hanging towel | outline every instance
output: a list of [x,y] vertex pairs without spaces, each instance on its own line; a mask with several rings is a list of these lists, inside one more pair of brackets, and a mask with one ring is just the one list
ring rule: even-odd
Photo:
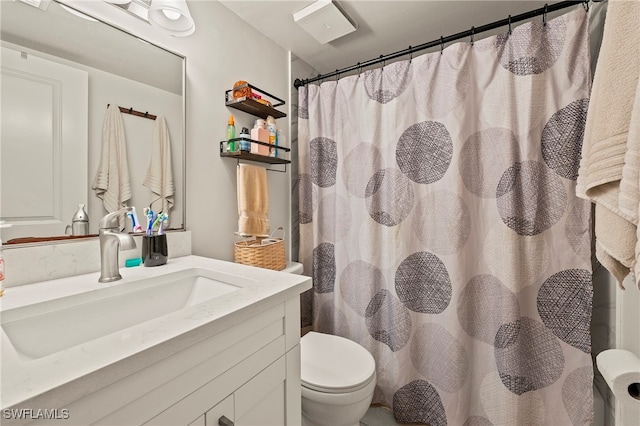
[[152,192],[150,206],[154,212],[162,212],[168,214],[174,203],[175,186],[173,181],[171,157],[170,138],[165,118],[162,116],[158,116],[155,122],[152,139],[152,146],[151,159],[148,167],[143,185],[149,188]]
[[620,284],[629,272],[635,270],[637,281],[640,266],[637,261],[639,250],[637,228],[640,205],[640,145],[638,123],[640,116],[640,25],[640,1],[609,0],[601,49],[597,63],[586,124],[576,191],[578,196],[596,203],[595,216],[596,257],[615,277]]
[[237,171],[237,190],[239,221],[238,224],[238,232],[242,235],[265,236],[269,236],[269,221],[267,216],[268,208],[268,194],[266,174],[266,170],[262,167],[245,164],[239,164]]
[[[107,109],[103,125],[102,136],[102,147],[100,161],[92,186],[98,198],[102,199],[104,208],[108,212],[113,212],[121,209],[132,196],[131,191],[124,126],[121,114],[117,105],[111,104]],[[119,220],[121,230],[124,226],[124,214]]]

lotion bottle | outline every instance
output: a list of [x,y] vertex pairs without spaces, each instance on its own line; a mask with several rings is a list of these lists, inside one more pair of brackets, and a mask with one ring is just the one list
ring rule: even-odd
[[236,150],[236,145],[235,141],[230,141],[230,140],[235,138],[235,128],[234,119],[233,115],[230,115],[228,119],[227,132],[227,142],[226,149],[227,147],[227,152],[235,152]]
[[[269,144],[269,131],[265,127],[265,120],[261,119],[256,119],[254,127],[251,131],[251,139]],[[255,154],[269,156],[269,147],[261,144],[251,143],[251,153]]]

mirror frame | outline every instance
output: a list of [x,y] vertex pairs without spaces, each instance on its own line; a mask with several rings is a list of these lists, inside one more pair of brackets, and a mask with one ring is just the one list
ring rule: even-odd
[[[180,188],[175,189],[181,191],[182,211],[182,228],[168,230],[167,233],[178,232],[183,232],[187,230],[186,203],[186,137],[187,133],[186,128],[187,123],[186,118],[186,97],[187,82],[186,67],[187,57],[183,55],[159,45],[146,39],[142,36],[135,35],[130,31],[116,24],[110,22],[106,22],[103,18],[97,17],[90,12],[78,10],[74,6],[58,0],[49,0],[53,3],[56,3],[75,10],[96,20],[103,25],[106,25],[129,36],[149,44],[170,54],[174,55],[182,60],[182,81],[181,85],[182,93],[182,128],[181,135],[182,141],[181,146],[182,162],[181,160],[182,174],[182,184]],[[54,239],[28,243],[2,244],[1,249],[5,250],[63,244],[68,244],[86,241],[97,240],[97,236],[92,237],[88,237],[61,239],[54,240]],[[126,10],[118,7],[115,5],[110,5],[123,13],[128,14]],[[87,176],[88,185],[91,177]],[[5,40],[0,39],[0,43],[4,43]],[[55,238],[53,236],[41,238]]]

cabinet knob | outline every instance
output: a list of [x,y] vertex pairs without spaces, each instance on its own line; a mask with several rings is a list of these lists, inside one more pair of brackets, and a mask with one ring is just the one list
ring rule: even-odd
[[229,419],[225,416],[223,414],[223,416],[219,418],[218,423],[219,426],[234,426],[234,422]]

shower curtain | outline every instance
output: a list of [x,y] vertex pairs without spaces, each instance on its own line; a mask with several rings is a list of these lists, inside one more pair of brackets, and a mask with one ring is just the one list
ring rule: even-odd
[[445,49],[351,76],[299,89],[299,134],[300,258],[314,279],[302,316],[312,319],[315,330],[347,337],[366,347],[376,359],[377,381],[373,402],[391,407],[397,421],[445,425],[580,425],[592,423],[592,363],[590,355],[591,277],[590,204],[574,195],[589,94],[588,14],[581,7],[544,24],[541,18],[489,39],[453,44]]

